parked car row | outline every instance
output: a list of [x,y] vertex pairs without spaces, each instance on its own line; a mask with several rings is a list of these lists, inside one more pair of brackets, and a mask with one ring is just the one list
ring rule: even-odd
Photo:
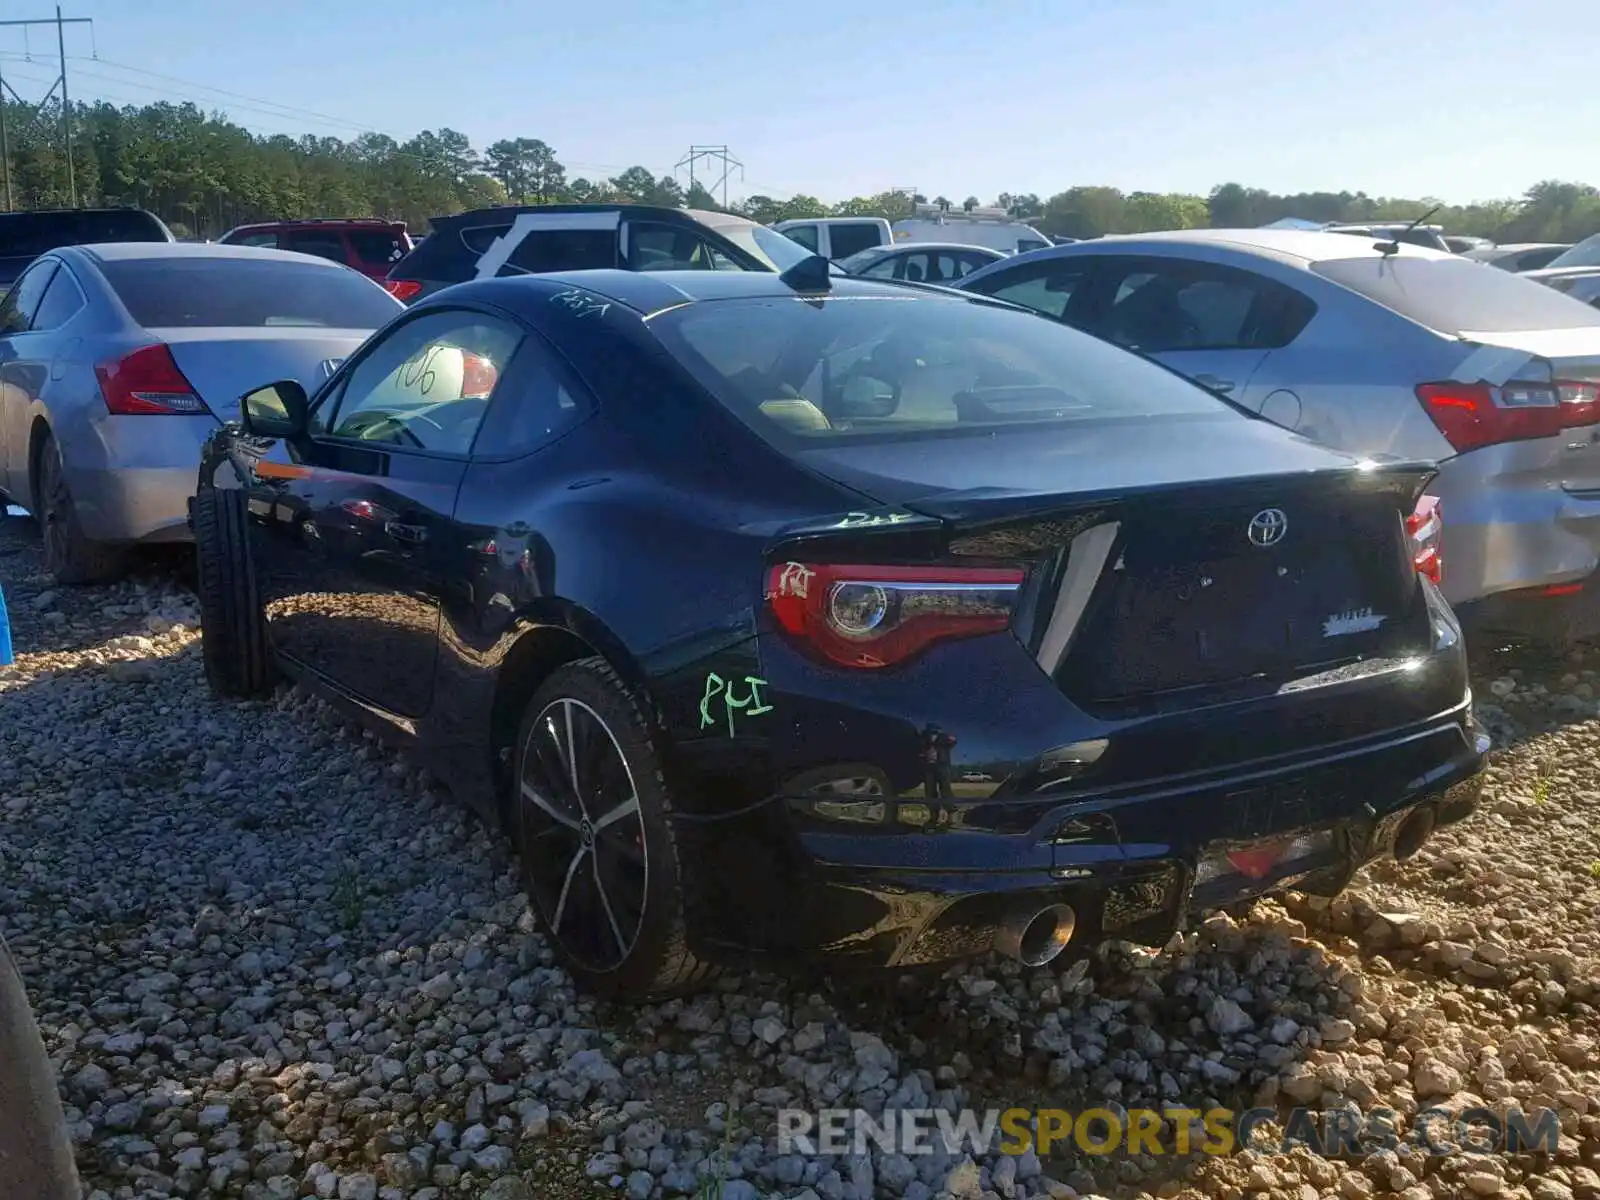
[[1246,409],[1328,445],[1362,455],[1428,459],[1441,465],[1433,487],[1446,513],[1444,593],[1472,625],[1564,640],[1600,631],[1600,313],[1529,280],[1440,251],[1319,232],[1201,230],[1104,238],[1005,259],[964,277],[954,286],[1014,302],[1163,362]]
[[[1509,425],[1527,435],[1544,404],[1526,374],[1555,351],[1435,332],[1409,402],[1435,441],[1416,440],[1399,412],[1383,452],[1321,444],[1341,386],[1357,398],[1347,424],[1376,429],[1404,357],[1370,354],[1439,316],[1393,310],[1439,256],[1407,246],[1385,256],[1348,237],[1272,241],[1244,262],[1232,237],[1103,239],[997,259],[944,287],[897,260],[882,279],[853,275],[768,228],[718,215],[613,206],[478,213],[439,223],[387,281],[418,283],[407,306],[350,267],[292,252],[235,245],[102,245],[55,248],[31,265],[0,309],[0,425],[10,497],[42,518],[49,561],[63,578],[96,577],[137,538],[195,538],[206,677],[219,694],[260,697],[287,675],[426,762],[518,849],[527,893],[562,962],[586,987],[637,998],[682,990],[752,953],[900,967],[993,950],[1034,966],[1106,937],[1162,944],[1188,915],[1287,887],[1333,895],[1369,860],[1412,855],[1434,830],[1474,811],[1488,740],[1473,718],[1461,627],[1440,585],[1454,573],[1453,508],[1472,480],[1436,472],[1431,451]],[[1544,447],[1529,436],[1479,457],[1496,496],[1529,503],[1506,459]],[[1594,312],[1511,275],[1461,263],[1573,314]],[[1372,361],[1369,375],[1340,384],[1343,360]],[[1486,303],[1466,298],[1464,329],[1478,331]],[[1283,420],[1287,392],[1315,419]]]

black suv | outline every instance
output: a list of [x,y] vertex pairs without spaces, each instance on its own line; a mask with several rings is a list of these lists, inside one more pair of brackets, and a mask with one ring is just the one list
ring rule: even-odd
[[8,289],[25,268],[37,257],[61,246],[115,242],[172,242],[177,240],[160,219],[150,212],[135,208],[41,210],[0,213],[0,290]]
[[765,226],[731,214],[632,204],[500,206],[431,219],[431,233],[389,272],[385,287],[407,304],[447,286],[477,278],[586,269],[676,270],[693,269],[780,272],[810,256],[804,248]]

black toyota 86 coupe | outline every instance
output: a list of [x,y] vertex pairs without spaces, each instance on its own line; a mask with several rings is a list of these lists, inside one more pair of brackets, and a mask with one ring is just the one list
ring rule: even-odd
[[892,968],[997,950],[1031,965],[1108,936],[1159,945],[1191,914],[1287,887],[1332,895],[1374,857],[1411,855],[1434,830],[1473,811],[1488,741],[1473,719],[1459,626],[1437,589],[1439,520],[1428,463],[1355,461],[1281,429],[1135,355],[1005,303],[934,289],[838,277],[810,258],[784,273],[587,271],[466,283],[426,298],[370,337],[312,397],[292,381],[264,382],[207,444],[194,501],[207,677],[218,693],[262,696],[285,673],[410,749],[515,843],[530,902],[563,962],[583,986],[636,999],[694,986],[720,963],[760,954]]

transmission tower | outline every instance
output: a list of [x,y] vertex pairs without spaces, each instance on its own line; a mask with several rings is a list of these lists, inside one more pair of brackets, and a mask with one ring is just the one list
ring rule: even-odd
[[690,191],[697,185],[697,167],[702,161],[714,164],[712,170],[706,173],[705,178],[709,179],[716,173],[716,180],[705,189],[715,197],[717,187],[721,189],[723,207],[728,208],[728,182],[732,172],[737,169],[740,180],[744,179],[744,165],[731,155],[726,145],[692,145],[685,156],[675,166],[675,172],[687,169]]
[[0,21],[0,27],[17,27],[54,26],[57,32],[59,63],[59,73],[44,97],[36,106],[24,100],[0,77],[0,170],[4,177],[5,208],[8,212],[14,207],[9,162],[9,144],[6,120],[6,94],[28,112],[29,120],[37,116],[60,88],[61,124],[66,156],[68,187],[72,208],[78,203],[73,158],[71,110],[67,81],[67,62],[64,46],[64,27],[70,24],[94,24],[91,18],[63,18],[61,7],[57,5],[55,18]]

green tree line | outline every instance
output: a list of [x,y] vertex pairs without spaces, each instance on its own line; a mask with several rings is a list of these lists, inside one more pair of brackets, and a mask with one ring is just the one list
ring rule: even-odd
[[[373,132],[349,140],[316,136],[260,135],[192,103],[119,106],[103,102],[73,105],[73,174],[79,204],[137,205],[159,213],[182,236],[213,237],[239,222],[280,218],[382,216],[423,230],[429,217],[492,204],[618,201],[720,208],[706,188],[634,166],[610,178],[571,177],[552,147],[538,138],[504,139],[477,151],[466,134],[451,129],[425,130],[404,141]],[[1520,197],[1463,205],[1345,191],[1282,194],[1225,182],[1205,194],[1130,192],[1103,186],[1075,186],[1050,196],[1001,192],[992,203],[1052,234],[1079,237],[1190,227],[1255,227],[1289,216],[1324,222],[1414,219],[1436,208],[1429,220],[1452,233],[1483,236],[1499,241],[1574,241],[1600,230],[1600,191],[1590,185],[1552,180],[1537,184]],[[72,201],[59,106],[51,104],[34,113],[13,103],[6,108],[9,148],[5,163],[13,209],[61,207]],[[811,196],[749,196],[730,207],[760,222],[831,215],[907,216],[926,197],[887,192],[830,204]],[[980,203],[974,195],[956,203],[937,195],[932,201],[947,210],[971,209]]]

